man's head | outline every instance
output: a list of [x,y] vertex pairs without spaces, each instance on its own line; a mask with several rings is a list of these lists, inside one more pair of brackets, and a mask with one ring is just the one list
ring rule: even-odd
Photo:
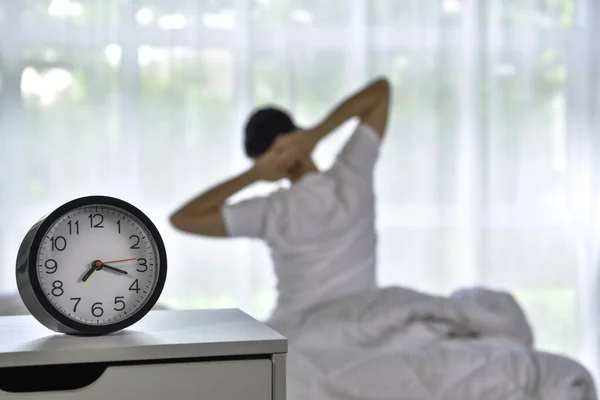
[[[273,107],[266,107],[255,110],[246,122],[244,140],[244,147],[246,155],[250,158],[255,159],[259,157],[267,151],[275,141],[278,136],[292,133],[298,129],[291,116],[285,111],[279,108]],[[317,170],[309,153],[300,159],[288,172],[288,179],[295,181],[308,172]]]
[[253,159],[258,157],[267,151],[276,138],[280,135],[287,134],[297,129],[296,125],[289,114],[283,110],[273,107],[266,107],[254,111],[246,122],[245,130],[244,145],[246,155]]

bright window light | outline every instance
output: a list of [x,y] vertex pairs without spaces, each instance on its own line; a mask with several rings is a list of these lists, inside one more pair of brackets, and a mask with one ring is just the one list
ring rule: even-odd
[[153,14],[151,10],[147,8],[141,8],[136,14],[136,19],[140,25],[146,25],[150,24],[153,20]]
[[460,12],[461,10],[461,4],[459,0],[443,0],[442,3],[442,8],[445,13],[452,14],[456,14]]
[[104,52],[109,64],[114,67],[120,65],[121,61],[122,54],[122,50],[121,46],[115,44],[111,44],[107,46],[106,46],[104,50]]
[[158,24],[160,28],[168,30],[177,30],[182,29],[186,26],[187,22],[186,17],[182,14],[178,13],[176,14],[171,14],[162,16],[158,20]]
[[69,16],[77,16],[82,14],[84,9],[83,5],[77,2],[73,2],[69,0],[52,0],[47,10],[48,14],[54,16],[60,17]]
[[308,24],[312,23],[314,19],[314,15],[308,11],[306,10],[301,9],[297,9],[292,11],[292,19],[298,22]]
[[73,78],[71,73],[66,70],[58,68],[51,69],[45,73],[41,74],[32,67],[26,67],[23,72],[21,82],[21,90],[24,95],[37,95],[43,105],[49,105],[55,102],[58,92],[65,90],[73,83]]
[[23,71],[21,82],[21,89],[22,93],[27,94],[35,94],[42,83],[42,78],[35,69],[30,67],[26,67]]
[[64,69],[60,68],[53,68],[44,74],[44,80],[50,83],[50,86],[56,91],[62,91],[66,89],[73,83],[73,79],[72,74],[68,71]]

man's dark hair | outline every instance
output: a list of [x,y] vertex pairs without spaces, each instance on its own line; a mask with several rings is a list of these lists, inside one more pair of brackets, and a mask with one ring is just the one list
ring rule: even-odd
[[253,112],[247,121],[245,127],[244,146],[246,155],[251,158],[256,158],[265,152],[271,145],[277,136],[289,133],[297,129],[297,128],[290,115],[284,110],[274,107],[264,107]]

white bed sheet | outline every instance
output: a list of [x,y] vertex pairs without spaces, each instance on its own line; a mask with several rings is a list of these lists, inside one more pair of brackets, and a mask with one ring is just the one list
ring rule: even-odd
[[542,352],[536,352],[536,356],[538,363],[541,383],[539,395],[539,399],[548,400],[597,400],[597,392],[592,375],[581,364],[570,358],[554,354]]
[[582,365],[571,359],[534,350],[532,333],[524,313],[511,295],[482,288],[460,290],[448,298],[432,296],[401,288],[387,288],[338,300],[285,323],[281,321],[274,326],[290,339],[290,352],[288,356],[288,400],[530,400],[597,400],[593,378]]
[[288,357],[288,400],[381,400],[386,399],[411,400],[597,400],[592,378],[582,366],[568,358],[527,350],[512,342],[495,339],[474,339],[465,341],[455,340],[444,341],[411,350],[389,352],[369,350],[316,350],[292,348]]

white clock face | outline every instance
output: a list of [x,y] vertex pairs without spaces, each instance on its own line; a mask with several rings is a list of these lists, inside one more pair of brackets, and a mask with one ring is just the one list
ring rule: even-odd
[[58,311],[75,321],[90,325],[100,325],[113,324],[129,317],[142,307],[155,289],[160,266],[156,243],[147,229],[138,219],[124,210],[110,206],[99,205],[82,207],[62,216],[51,226],[41,243],[37,261],[37,269],[40,285],[47,298]]

